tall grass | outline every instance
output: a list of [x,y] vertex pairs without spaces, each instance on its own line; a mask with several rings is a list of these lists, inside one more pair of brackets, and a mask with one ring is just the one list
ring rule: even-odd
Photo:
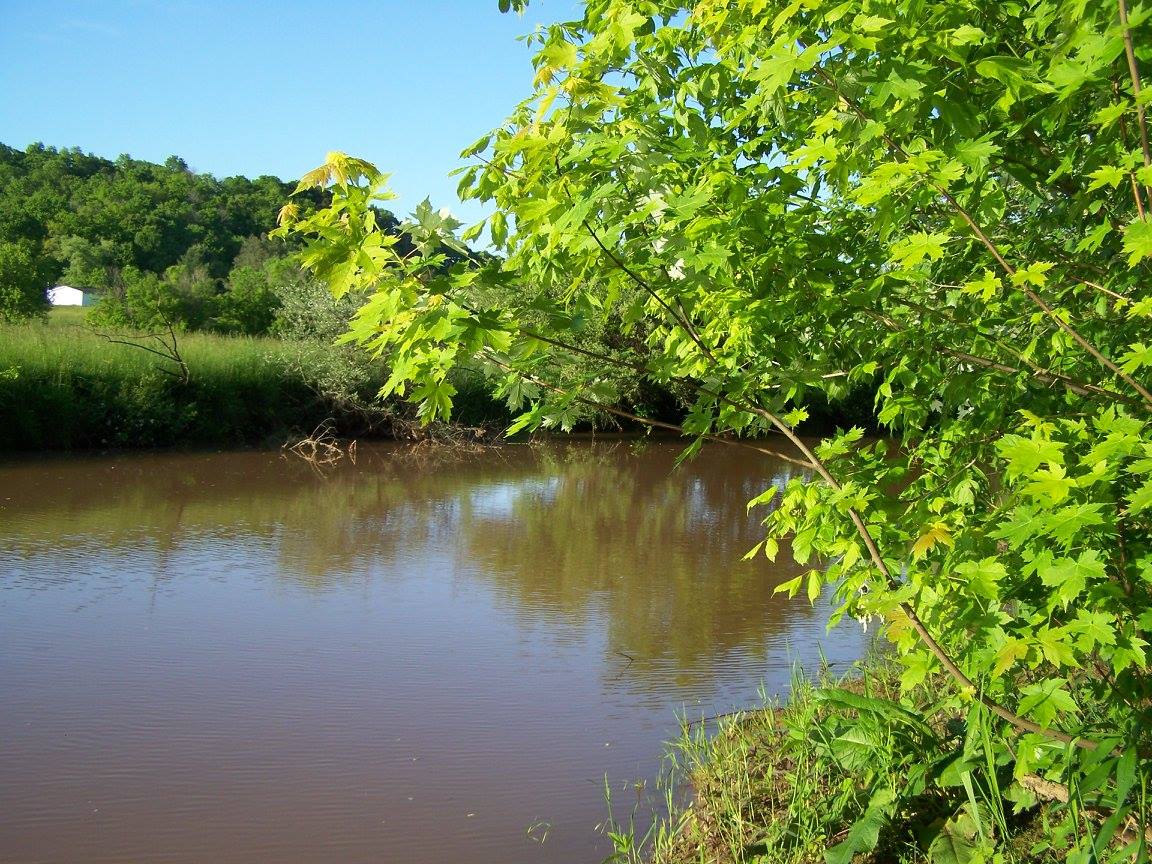
[[[177,334],[178,350],[189,372],[185,382],[178,363],[134,346],[113,343],[86,326],[86,308],[54,308],[46,318],[23,324],[0,324],[0,450],[161,447],[172,445],[215,446],[276,443],[311,432],[326,419],[334,420],[338,431],[346,435],[381,434],[415,425],[408,405],[379,405],[373,397],[388,376],[383,364],[350,362],[326,343],[197,333]],[[461,370],[453,381],[459,393],[457,420],[466,425],[499,425],[509,421],[507,409],[489,397],[486,382],[477,374]],[[159,344],[146,338],[127,336],[123,339],[158,349]]]
[[84,326],[84,309],[53,310],[47,319],[19,325],[0,325],[0,449],[57,449],[103,447],[150,447],[177,444],[218,445],[260,442],[313,428],[328,415],[329,409],[299,373],[292,373],[286,361],[289,345],[278,340],[190,333],[178,336],[178,345],[189,371],[187,383],[180,380],[178,364],[135,347],[110,343]]

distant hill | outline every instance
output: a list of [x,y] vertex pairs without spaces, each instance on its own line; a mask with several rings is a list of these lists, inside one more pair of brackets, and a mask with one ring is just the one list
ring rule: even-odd
[[[296,185],[273,176],[217,178],[210,174],[192,172],[183,159],[172,155],[161,165],[124,156],[111,160],[73,148],[59,149],[35,143],[22,151],[0,143],[0,242],[24,244],[48,261],[54,278],[95,288],[112,287],[118,272],[127,267],[158,274],[179,263],[202,264],[215,279],[226,277],[246,238],[260,236],[275,226],[276,214]],[[312,204],[321,204],[320,195],[312,194]]]

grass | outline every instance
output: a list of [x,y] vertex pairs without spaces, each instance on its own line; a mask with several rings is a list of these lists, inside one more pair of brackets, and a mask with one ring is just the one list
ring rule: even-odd
[[[413,429],[412,413],[407,406],[382,405],[373,399],[386,377],[383,365],[353,361],[327,345],[269,338],[193,333],[177,334],[178,351],[187,368],[186,381],[177,362],[135,346],[113,343],[86,326],[86,308],[53,308],[46,318],[19,324],[0,324],[0,450],[40,450],[277,444],[311,433],[321,422],[331,419],[340,435],[384,434]],[[498,425],[508,422],[507,410],[488,396],[485,381],[463,371],[457,377],[457,420],[466,425]],[[123,339],[164,351],[158,341],[128,336]]]
[[901,715],[888,698],[893,677],[880,662],[866,665],[864,677],[814,684],[797,678],[789,702],[723,718],[709,735],[702,724],[684,724],[681,738],[671,745],[662,815],[637,837],[635,815],[622,825],[610,820],[607,830],[616,850],[613,860],[633,864],[794,864],[840,861],[860,864],[995,861],[1005,864],[1043,864],[1064,860],[1068,846],[1054,838],[1048,807],[1030,798],[1002,772],[955,774],[959,754],[980,751],[980,730],[962,730],[946,722],[917,725]]
[[54,309],[45,320],[0,326],[0,449],[54,449],[259,443],[294,432],[309,431],[329,414],[328,408],[301,375],[288,372],[289,345],[279,340],[193,333],[178,335],[179,350],[189,368],[188,381],[180,381],[178,364],[135,347],[111,343],[85,327],[85,308]]

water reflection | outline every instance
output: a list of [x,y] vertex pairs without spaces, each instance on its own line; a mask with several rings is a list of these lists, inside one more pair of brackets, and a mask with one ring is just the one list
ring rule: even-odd
[[[591,860],[604,849],[590,829],[601,816],[598,778],[642,776],[656,769],[661,740],[674,732],[676,710],[705,715],[751,703],[762,680],[771,691],[785,686],[793,662],[850,661],[863,649],[858,630],[824,635],[824,611],[772,594],[794,568],[739,560],[758,537],[744,502],[796,469],[739,451],[712,449],[674,471],[677,445],[616,443],[501,447],[478,454],[411,454],[380,446],[322,474],[275,453],[152,455],[13,463],[0,467],[0,698],[0,736],[17,743],[0,753],[0,774],[36,785],[35,795],[0,791],[0,809],[15,816],[0,831],[0,860],[40,860],[27,850],[51,845],[62,859],[236,860],[333,861],[323,824],[346,826],[338,860]],[[79,853],[83,826],[67,809],[74,791],[107,776],[99,792],[124,812],[112,835]],[[252,771],[292,787],[300,830],[259,823],[268,795],[247,783]],[[485,801],[491,811],[452,827],[437,818],[459,798]],[[150,798],[160,772],[187,781],[159,814]],[[554,824],[546,848],[526,841],[523,829],[540,817]],[[336,766],[370,790],[352,801],[333,772]],[[154,765],[140,754],[148,740],[174,751]],[[269,729],[265,754],[251,743],[254,728]],[[215,805],[200,784],[233,792]],[[73,730],[72,743],[50,737],[61,722]],[[100,751],[74,749],[94,737],[105,743]],[[164,843],[167,857],[148,855],[149,843]],[[101,697],[87,687],[103,680]]]

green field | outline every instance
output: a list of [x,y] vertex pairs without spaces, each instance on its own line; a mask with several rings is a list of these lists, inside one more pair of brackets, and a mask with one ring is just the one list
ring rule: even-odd
[[[178,334],[178,349],[188,368],[187,382],[182,381],[177,363],[133,346],[114,344],[85,326],[85,308],[54,309],[47,318],[23,324],[0,325],[0,449],[52,449],[270,443],[313,428],[332,413],[329,406],[288,362],[294,345],[277,339],[221,336],[199,333]],[[139,343],[160,346],[144,338]]]

